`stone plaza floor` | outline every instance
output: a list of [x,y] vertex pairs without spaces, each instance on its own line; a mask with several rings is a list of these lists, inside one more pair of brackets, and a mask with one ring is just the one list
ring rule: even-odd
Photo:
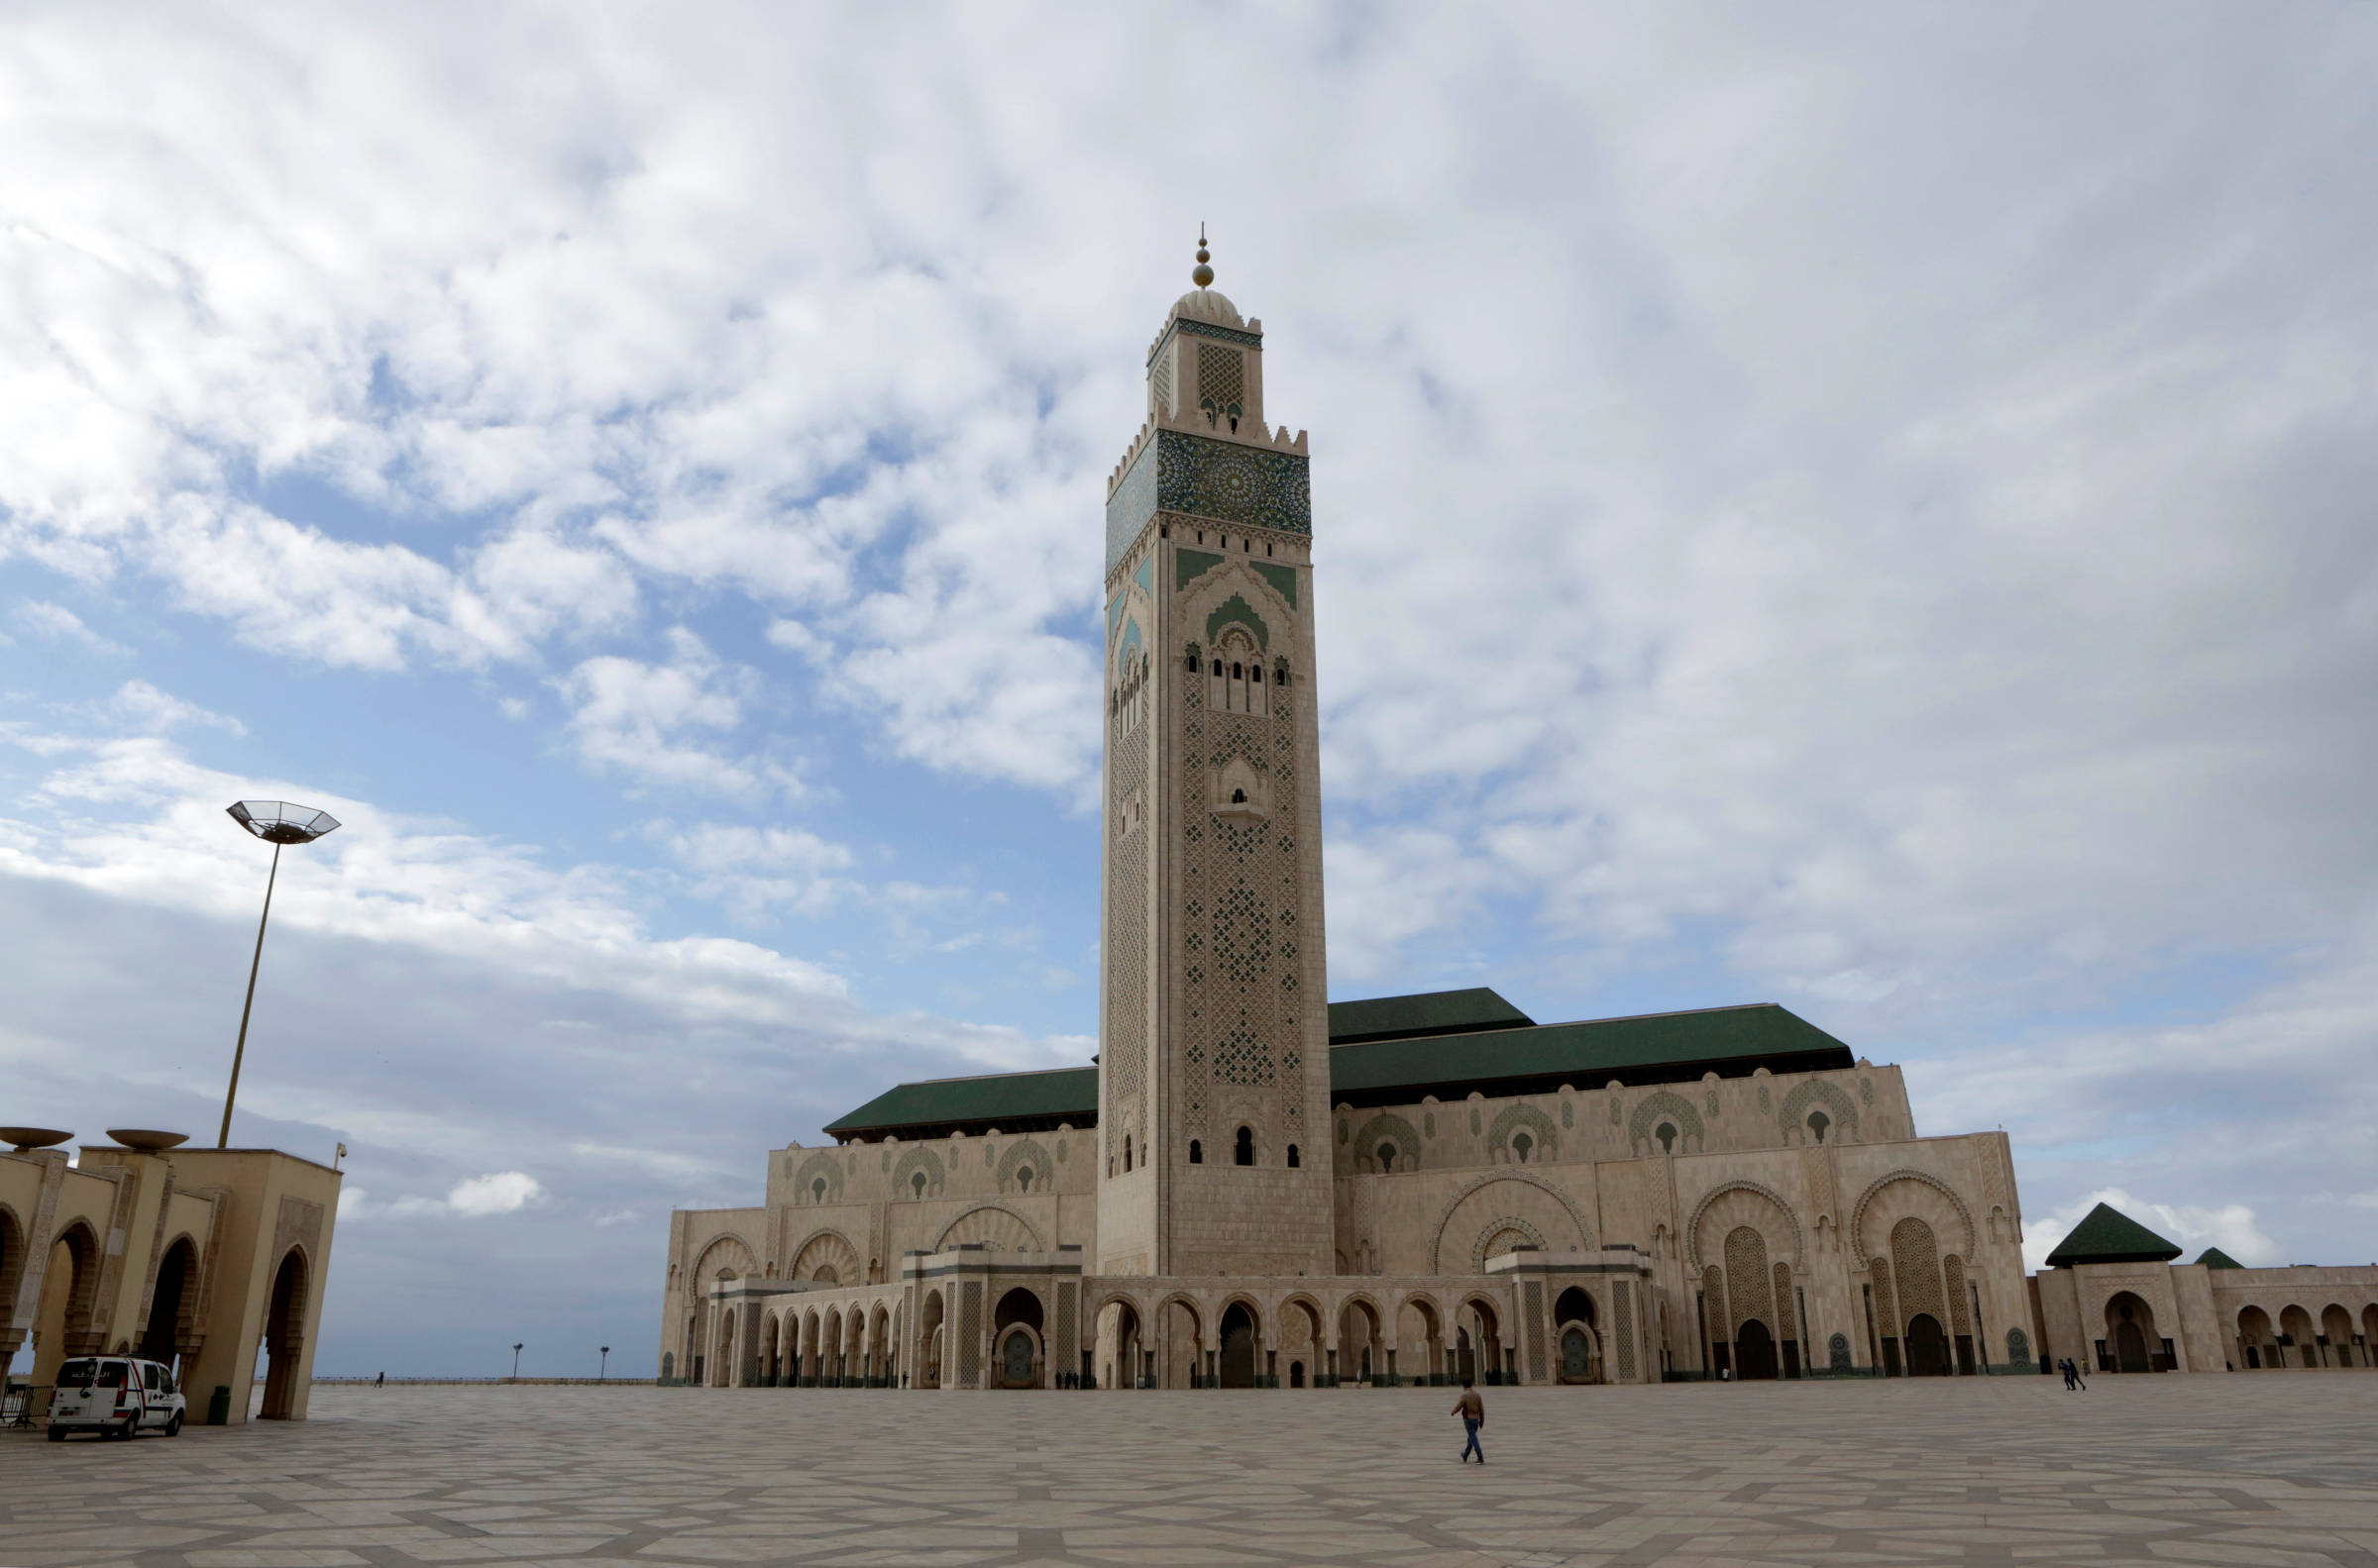
[[2220,1564],[2378,1567],[2378,1375],[2305,1374],[2101,1378],[2076,1395],[2051,1378],[1488,1391],[1487,1468],[1458,1464],[1451,1391],[960,1394],[491,1387],[317,1388],[308,1423],[259,1423],[126,1443],[0,1433],[0,1568],[306,1568],[311,1565],[627,1563],[668,1564],[1613,1565]]

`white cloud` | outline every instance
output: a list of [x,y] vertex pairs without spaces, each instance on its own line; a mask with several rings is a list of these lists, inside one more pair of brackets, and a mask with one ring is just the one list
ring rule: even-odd
[[695,875],[695,891],[727,903],[752,919],[774,907],[805,914],[819,914],[841,899],[864,891],[860,884],[844,875],[857,865],[857,857],[847,846],[828,841],[805,829],[704,822],[680,830],[666,821],[649,824],[646,834]]
[[48,600],[27,600],[17,606],[14,618],[19,629],[34,637],[51,642],[72,643],[96,652],[119,655],[129,653],[127,648],[94,632],[71,610]]
[[473,1178],[456,1185],[446,1198],[447,1205],[456,1213],[469,1218],[514,1212],[544,1198],[544,1189],[533,1177],[518,1171],[505,1171]]
[[405,1197],[382,1203],[376,1202],[366,1188],[343,1186],[339,1202],[339,1217],[342,1222],[365,1221],[380,1218],[486,1217],[510,1213],[545,1202],[548,1196],[541,1182],[521,1171],[504,1171],[469,1178],[455,1184],[444,1198]]
[[111,715],[150,732],[164,732],[190,725],[207,726],[225,730],[236,736],[246,736],[246,726],[235,717],[217,713],[166,693],[145,680],[132,679],[120,686],[105,707]]
[[752,673],[722,665],[694,633],[680,626],[670,632],[671,658],[663,664],[608,655],[588,659],[555,685],[573,709],[569,727],[580,754],[594,768],[629,775],[642,790],[663,788],[756,798],[771,793],[797,795],[802,791],[797,769],[765,758],[733,756],[688,737],[732,735],[743,723],[743,700],[752,688]]
[[[341,818],[343,829],[305,850],[306,872],[283,878],[275,894],[274,924],[375,941],[395,941],[461,957],[494,957],[537,974],[668,997],[674,1005],[749,1019],[790,1016],[814,1003],[846,1003],[847,984],[828,969],[752,944],[708,936],[655,937],[631,909],[622,874],[598,864],[552,872],[527,848],[413,819],[323,789],[230,775],[200,767],[162,738],[93,741],[48,736],[68,763],[42,778],[29,802],[54,815],[17,821],[22,837],[0,843],[0,875],[64,882],[157,905],[226,916],[242,911],[255,889],[254,844],[221,830],[222,801],[257,796],[302,797]],[[1,738],[41,756],[44,749],[13,733]]]

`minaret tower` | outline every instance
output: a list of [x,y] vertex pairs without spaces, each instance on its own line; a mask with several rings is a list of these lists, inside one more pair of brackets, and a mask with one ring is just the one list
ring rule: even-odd
[[1263,330],[1217,291],[1202,230],[1191,291],[1175,301],[1147,356],[1147,419],[1110,479],[1107,524],[1099,1272],[1146,1275],[1325,1275],[1335,1267],[1307,436],[1266,427],[1262,390]]

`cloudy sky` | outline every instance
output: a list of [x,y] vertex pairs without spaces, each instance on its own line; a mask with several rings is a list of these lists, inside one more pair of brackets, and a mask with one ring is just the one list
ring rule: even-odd
[[268,858],[221,810],[260,794],[325,806],[347,825],[284,861],[235,1137],[321,1158],[352,1149],[320,1371],[416,1372],[582,1371],[651,1372],[669,1208],[755,1202],[765,1147],[801,1138],[895,1078],[1081,1062],[1096,1048],[1096,652],[1104,477],[1140,421],[1139,363],[1209,222],[1222,288],[1266,323],[1268,412],[1313,436],[1333,996],[1489,983],[1545,1020],[1772,998],[1907,1072],[1922,1130],[2012,1133],[2035,1253],[2104,1192],[2185,1240],[2262,1262],[2378,1258],[2378,694],[2377,15],[2312,4],[1979,8],[756,7],[12,8],[0,52],[0,1109],[11,1122],[214,1130]]

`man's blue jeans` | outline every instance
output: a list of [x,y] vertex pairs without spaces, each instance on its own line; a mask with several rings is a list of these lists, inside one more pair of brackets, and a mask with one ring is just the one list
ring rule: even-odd
[[1460,1456],[1465,1459],[1474,1453],[1480,1462],[1483,1463],[1483,1454],[1478,1442],[1478,1431],[1480,1422],[1464,1416],[1463,1420],[1466,1434],[1466,1444]]

